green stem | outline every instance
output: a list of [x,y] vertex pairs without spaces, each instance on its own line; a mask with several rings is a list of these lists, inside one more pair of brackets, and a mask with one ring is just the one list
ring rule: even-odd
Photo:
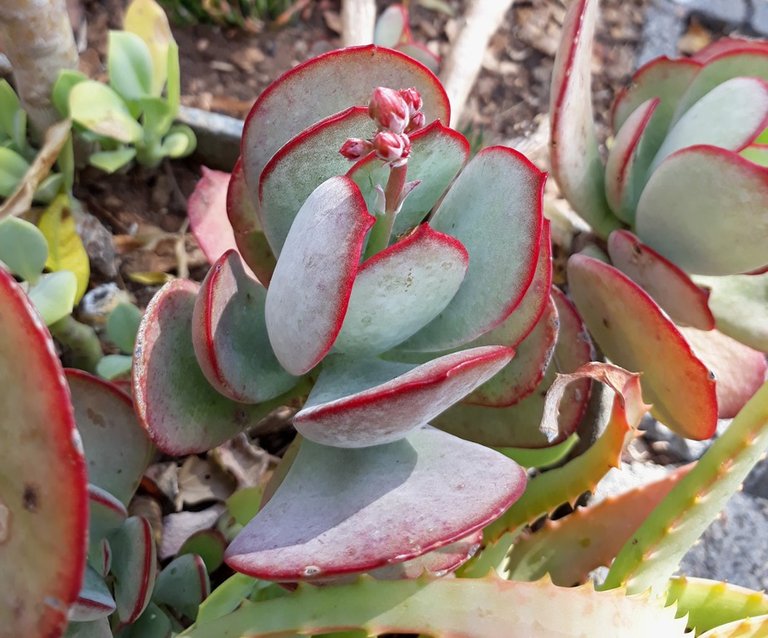
[[69,366],[95,373],[97,364],[103,356],[101,345],[97,335],[92,327],[79,322],[70,315],[49,326],[50,333],[66,350],[64,356]]
[[370,234],[364,258],[367,259],[385,249],[389,244],[403,189],[406,183],[407,163],[400,166],[391,168],[385,191],[385,209],[382,214],[377,214],[377,220]]

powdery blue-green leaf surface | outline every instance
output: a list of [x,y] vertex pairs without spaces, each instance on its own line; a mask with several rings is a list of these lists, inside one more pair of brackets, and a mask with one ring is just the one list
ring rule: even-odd
[[151,527],[148,521],[142,517],[134,516],[127,519],[121,528],[112,534],[109,539],[113,552],[112,566],[111,570],[114,577],[114,591],[118,614],[122,623],[132,623],[140,616],[149,603],[156,576],[156,549]]
[[258,403],[278,396],[294,386],[298,380],[280,366],[272,350],[267,334],[264,309],[267,292],[261,284],[246,273],[239,255],[230,249],[214,263],[203,283],[196,301],[192,322],[192,337],[197,360],[207,380],[217,391],[233,400],[245,403]]
[[152,596],[152,600],[157,604],[164,604],[183,613],[187,618],[195,619],[200,602],[205,600],[210,593],[210,580],[204,563],[199,556],[192,554],[184,554],[171,561],[158,575]]
[[728,275],[751,271],[766,265],[765,237],[768,232],[768,170],[753,163],[732,152],[711,146],[694,146],[679,151],[666,159],[652,175],[639,201],[636,221],[637,233],[640,239],[687,272],[708,275]]
[[116,608],[115,602],[102,576],[89,566],[86,566],[83,581],[83,585],[76,602],[70,611],[70,620],[80,622],[92,621],[109,616]]
[[373,40],[376,45],[393,48],[405,37],[410,33],[408,21],[408,11],[402,4],[395,4],[386,8],[376,20]]
[[116,638],[171,638],[174,634],[175,622],[173,625],[171,620],[167,614],[156,605],[150,602],[146,609],[138,619],[130,625],[126,626],[117,634]]
[[431,322],[401,346],[404,351],[438,351],[461,346],[501,324],[521,301],[533,278],[538,256],[542,226],[542,192],[545,176],[520,154],[506,147],[489,147],[478,153],[457,178],[430,221],[433,228],[456,238],[463,244],[469,254],[469,269],[461,287],[447,307]]
[[[334,362],[337,366],[326,368],[321,374],[305,406],[294,418],[294,426],[303,436],[318,443],[343,447],[361,447],[386,443],[402,438],[408,431],[426,423],[495,374],[509,362],[515,352],[503,346],[491,346],[465,350],[437,358],[425,364],[401,371],[411,365],[373,360],[350,362],[339,356]],[[372,381],[374,377],[379,377],[378,382],[363,385],[364,381]]]
[[290,374],[301,375],[313,368],[331,348],[341,328],[357,273],[365,237],[375,220],[367,211],[358,187],[347,176],[332,177],[319,186],[305,202],[292,225],[271,280],[266,299],[265,312],[267,329],[272,347],[279,362]]
[[328,448],[305,440],[286,478],[264,508],[233,541],[226,553],[227,563],[236,570],[260,578],[282,581],[307,580],[365,571],[405,561],[461,539],[486,525],[517,499],[524,489],[525,473],[518,465],[492,450],[465,442],[425,425],[398,442],[361,449]]
[[455,238],[435,231],[427,224],[422,224],[410,235],[364,262],[360,268],[354,283],[344,322],[334,344],[334,351],[361,356],[379,354],[402,342],[436,317],[451,301],[464,279],[468,263],[468,255],[463,246]]
[[113,495],[93,484],[88,484],[89,504],[89,542],[97,542],[121,526],[128,515],[125,505]]
[[94,621],[86,622],[72,622],[68,625],[64,634],[64,638],[113,638],[108,618],[104,617]]
[[36,226],[26,221],[16,217],[10,217],[0,221],[0,260],[15,274],[32,284],[38,279],[44,268],[47,259],[48,251],[47,243],[44,236]]

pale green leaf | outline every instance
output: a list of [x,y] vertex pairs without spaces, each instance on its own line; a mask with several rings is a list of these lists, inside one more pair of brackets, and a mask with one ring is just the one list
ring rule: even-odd
[[95,81],[83,81],[72,87],[69,96],[69,110],[74,121],[96,134],[112,138],[125,143],[134,143],[142,139],[143,131],[140,125],[132,116],[127,106],[117,93],[107,86]]
[[29,222],[16,217],[10,217],[0,221],[0,261],[4,262],[12,272],[31,284],[35,283],[42,272],[46,262],[48,252],[46,239],[37,227]]
[[77,279],[72,272],[63,270],[56,272],[42,275],[37,284],[31,287],[28,292],[30,298],[46,325],[50,325],[69,315],[74,307],[77,291]]
[[116,31],[110,31],[108,41],[108,69],[110,86],[126,100],[139,100],[150,95],[152,87],[152,61],[149,49],[142,38],[132,33]]

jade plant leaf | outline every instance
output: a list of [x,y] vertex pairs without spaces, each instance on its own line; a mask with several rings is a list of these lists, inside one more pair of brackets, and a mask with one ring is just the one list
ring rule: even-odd
[[80,370],[67,370],[66,375],[72,399],[76,421],[88,462],[89,481],[112,495],[126,506],[135,492],[154,452],[154,447],[136,419],[130,397],[112,384]]
[[376,21],[374,33],[374,42],[380,46],[393,48],[400,43],[410,30],[409,24],[408,11],[402,4],[395,4],[386,8],[381,14]]
[[12,149],[4,147],[0,147],[0,196],[7,197],[11,195],[16,189],[18,185],[24,177],[29,167],[28,163],[22,156]]
[[116,608],[116,604],[102,576],[89,566],[86,566],[84,576],[83,585],[76,602],[70,611],[70,619],[77,622],[93,621],[110,615]]
[[113,638],[108,618],[104,617],[94,621],[84,622],[72,622],[67,626],[64,638]]
[[718,39],[696,52],[693,56],[693,60],[700,63],[707,63],[723,54],[736,51],[768,51],[768,45],[763,41],[758,40],[734,37],[724,37]]
[[90,483],[88,487],[89,503],[89,542],[97,542],[121,526],[128,515],[125,505],[119,500],[108,492]]
[[167,17],[161,6],[153,0],[133,0],[126,9],[124,17],[124,29],[140,37],[148,48],[151,60],[152,75],[151,80],[151,95],[160,95],[168,75],[168,59],[170,47],[174,40]]
[[139,123],[133,118],[126,105],[118,94],[108,86],[96,81],[87,80],[74,84],[69,93],[69,112],[74,121],[89,130],[99,135],[112,138],[122,143],[136,143],[142,139],[143,131]]
[[619,230],[613,232],[608,239],[608,251],[613,265],[644,289],[675,323],[689,326],[702,330],[712,330],[716,324],[708,305],[709,292],[695,284],[688,275],[671,262],[643,243],[629,231]]
[[156,574],[156,549],[150,524],[145,518],[134,516],[127,519],[122,526],[110,536],[109,541],[113,551],[111,571],[114,577],[114,589],[117,612],[121,621],[126,624],[132,623],[140,616],[150,601]]
[[[696,357],[676,326],[664,314],[648,294],[618,270],[596,259],[575,254],[568,262],[568,274],[571,295],[578,309],[599,347],[611,361],[629,370],[643,372],[642,383],[644,397],[653,403],[652,414],[680,435],[696,439],[710,438],[716,429],[718,411],[714,379],[705,365]],[[679,379],[685,379],[685,392],[680,392]]]
[[121,148],[116,150],[95,152],[89,156],[88,161],[91,165],[107,173],[112,173],[124,167],[135,158],[136,154],[135,148]]
[[67,622],[67,612],[80,591],[86,557],[87,511],[86,468],[62,369],[51,338],[21,288],[5,270],[0,269],[0,376],[0,438],[3,442],[0,466],[0,559],[4,572],[14,576],[0,580],[0,626],[7,635],[41,638],[61,634]]
[[116,635],[116,638],[171,638],[174,634],[174,626],[167,614],[156,605],[150,602],[146,609],[138,619],[131,624],[123,627]]
[[198,557],[202,561],[204,566],[208,573],[216,571],[223,563],[227,542],[222,533],[215,529],[204,529],[196,532],[187,538],[182,545],[178,552],[178,556],[187,555],[193,555]]
[[[304,437],[319,443],[341,447],[361,447],[386,443],[402,438],[410,430],[427,423],[441,412],[495,374],[510,361],[515,351],[502,346],[491,346],[466,350],[443,356],[401,373],[402,365],[380,361],[351,362],[341,357],[336,359],[337,369],[330,367],[323,370],[303,409],[294,416],[293,424]],[[361,381],[378,372],[377,368],[382,370],[382,376],[389,376],[389,371],[393,369],[398,376],[360,389]],[[367,366],[376,372],[362,371]]]
[[137,35],[128,31],[110,31],[108,37],[108,50],[107,54],[109,79],[110,86],[126,100],[139,100],[150,95],[152,90],[152,61],[149,49],[143,39]]
[[541,197],[545,176],[522,155],[507,147],[489,147],[477,154],[455,181],[429,222],[434,229],[454,237],[463,244],[469,255],[469,267],[463,283],[447,307],[431,322],[400,346],[403,351],[439,351],[463,345],[502,323],[521,301],[533,278],[539,252],[542,223]]
[[110,341],[118,347],[122,353],[132,353],[135,345],[135,339],[141,319],[142,313],[136,306],[131,303],[120,303],[111,311],[107,319],[106,328],[106,334]]
[[[768,224],[768,170],[749,161],[730,151],[711,146],[696,146],[683,149],[667,158],[652,175],[639,200],[636,223],[638,237],[687,272],[708,275],[730,275],[755,270],[765,265],[767,260],[762,233],[756,230]],[[686,184],[686,198],[679,197],[679,184]]]
[[358,356],[375,355],[390,349],[415,333],[438,315],[449,303],[461,285],[467,271],[468,255],[464,247],[453,237],[435,231],[427,224],[422,224],[407,237],[365,261],[361,266],[354,282],[344,322],[333,346],[334,351]]
[[295,375],[303,374],[315,366],[331,348],[341,328],[359,266],[365,236],[376,220],[368,212],[358,187],[347,176],[332,177],[319,186],[306,201],[299,212],[284,245],[267,292],[265,310],[267,332],[277,359],[288,372]]
[[0,221],[0,259],[12,272],[31,284],[36,282],[43,270],[47,259],[48,249],[45,237],[35,225],[16,217],[10,217]]
[[219,392],[230,399],[244,403],[257,403],[274,398],[296,385],[297,379],[282,368],[275,357],[267,335],[264,313],[266,290],[261,284],[246,273],[239,255],[230,249],[214,263],[203,283],[197,298],[192,319],[192,338],[198,363],[207,380]]
[[199,556],[192,554],[183,554],[172,561],[161,571],[157,578],[152,596],[153,602],[157,604],[165,604],[183,613],[187,618],[194,619],[197,614],[197,610],[201,602],[205,600],[210,593],[210,580],[204,563]]
[[525,486],[525,473],[518,465],[492,450],[463,441],[424,425],[400,441],[359,449],[331,448],[304,440],[288,475],[264,508],[244,529],[227,549],[226,562],[238,571],[257,577],[281,581],[316,579],[370,570],[411,559],[465,537],[484,526],[518,498]]

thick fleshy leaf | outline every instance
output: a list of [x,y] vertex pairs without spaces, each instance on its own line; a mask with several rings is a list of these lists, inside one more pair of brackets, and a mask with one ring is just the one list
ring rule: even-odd
[[691,106],[670,129],[651,165],[650,171],[655,170],[667,157],[686,147],[702,144],[715,146],[735,151],[740,151],[752,142],[768,126],[768,83],[759,78],[747,77],[740,77],[731,79],[718,85]]
[[131,624],[124,627],[117,636],[117,638],[171,638],[175,635],[175,631],[178,627],[178,621],[174,620],[174,625],[171,621],[168,614],[161,609],[156,604],[150,602],[146,609],[138,619]]
[[45,237],[37,227],[29,222],[17,217],[9,217],[0,221],[0,262],[4,263],[14,274],[18,275],[25,281],[34,284],[42,272],[47,261],[48,249]]
[[718,405],[718,414],[720,418],[733,418],[765,381],[768,368],[765,355],[744,345],[716,330],[703,331],[692,328],[680,328],[681,332],[696,354],[715,376]]
[[373,40],[376,45],[393,48],[402,41],[410,37],[409,19],[408,10],[402,4],[396,3],[386,8],[381,14],[376,21]]
[[709,306],[715,318],[717,329],[731,337],[757,350],[768,353],[768,273],[759,275],[740,275],[725,277],[697,277],[694,281],[710,290]]
[[6,635],[39,638],[61,635],[67,621],[67,612],[80,591],[86,557],[87,513],[86,468],[63,373],[50,336],[21,288],[5,270],[0,269],[0,415],[0,557],[3,573],[8,576],[0,580],[0,626]]
[[643,373],[642,382],[644,398],[653,404],[652,412],[660,420],[682,436],[694,439],[707,439],[714,433],[717,422],[717,404],[714,381],[707,368],[695,355],[677,328],[662,312],[648,294],[618,270],[607,264],[586,256],[574,255],[567,264],[571,296],[600,348],[611,361],[627,369]]
[[64,270],[56,272],[43,274],[34,286],[30,287],[27,292],[38,313],[46,325],[51,325],[70,315],[76,302],[77,288],[77,278],[72,272]]
[[458,177],[430,221],[434,229],[455,237],[464,245],[469,255],[469,269],[461,287],[447,307],[430,323],[403,344],[404,351],[438,351],[461,346],[501,324],[520,303],[533,278],[539,252],[542,223],[542,193],[545,176],[522,155],[507,147],[489,147],[478,153]]
[[582,321],[572,304],[559,289],[552,287],[552,294],[557,310],[559,321],[559,332],[555,353],[541,381],[534,391],[513,406],[502,408],[495,408],[463,403],[454,406],[433,420],[433,424],[450,433],[482,444],[497,447],[538,448],[550,446],[564,440],[574,432],[585,413],[590,395],[591,381],[587,378],[571,383],[566,392],[566,399],[561,403],[558,419],[559,434],[552,442],[542,432],[540,428],[543,419],[546,393],[559,373],[571,373],[592,360],[594,355],[591,341]]
[[339,153],[339,149],[348,138],[371,138],[376,129],[366,107],[351,107],[345,111],[334,115],[301,132],[287,143],[267,162],[259,179],[259,215],[262,227],[274,254],[279,255],[297,213],[315,188],[331,177],[345,173],[349,167],[349,161]]
[[196,300],[192,323],[192,338],[198,363],[207,380],[219,392],[232,400],[244,403],[258,403],[278,396],[293,387],[297,380],[280,366],[273,352],[268,338],[264,313],[266,290],[261,284],[246,273],[238,254],[231,250],[223,254],[214,264],[206,277]]
[[341,329],[358,269],[365,236],[376,219],[367,213],[365,203],[356,185],[347,176],[332,177],[315,189],[300,210],[286,240],[267,293],[265,311],[268,335],[277,359],[288,372],[299,376],[310,370],[327,354]]
[[76,602],[69,612],[70,620],[78,622],[92,621],[110,615],[116,608],[115,602],[102,576],[89,566],[86,566],[84,574],[83,585]]
[[125,102],[115,91],[106,85],[96,81],[86,80],[73,86],[69,94],[69,111],[73,120],[87,129],[99,135],[111,138],[124,143],[135,143],[141,140],[143,135],[142,127],[132,116]]
[[501,346],[489,346],[450,354],[413,368],[407,364],[370,360],[349,361],[340,356],[320,376],[305,406],[293,419],[294,426],[304,437],[322,444],[343,447],[362,447],[387,443],[400,439],[411,430],[426,423],[499,371],[513,356],[513,350]]
[[[464,136],[439,122],[433,123],[416,131],[409,136],[412,144],[411,154],[409,158],[407,175],[409,181],[420,181],[419,185],[407,196],[394,222],[392,235],[393,239],[403,234],[422,221],[439,200],[468,159],[470,151],[469,144]],[[347,174],[358,184],[371,212],[377,195],[376,186],[385,187],[389,176],[390,168],[372,154],[354,164]]]
[[424,425],[402,441],[356,450],[322,446],[305,440],[288,475],[271,500],[230,545],[227,551],[227,563],[236,570],[260,578],[282,581],[308,580],[365,571],[408,560],[463,538],[484,526],[518,498],[525,486],[525,473],[518,465],[492,450],[466,442]]
[[[293,68],[268,87],[258,98],[247,117],[242,143],[245,178],[252,195],[256,196],[261,172],[273,154],[289,140],[311,125],[320,120],[353,106],[366,106],[375,88],[381,86],[397,89],[415,87],[421,94],[424,105],[423,109],[428,123],[438,119],[447,123],[450,119],[450,108],[447,95],[436,77],[425,67],[408,56],[389,49],[369,45],[358,47],[351,47],[323,54]],[[286,104],[291,105],[290,115],[286,113]]]
[[124,17],[124,29],[139,36],[146,44],[151,55],[152,79],[151,86],[153,95],[160,95],[168,75],[168,59],[170,46],[174,41],[167,17],[161,6],[153,0],[133,0],[126,9]]
[[657,112],[657,127],[654,137],[659,139],[660,143],[672,120],[678,102],[703,66],[698,61],[686,58],[671,59],[663,56],[650,61],[635,72],[629,85],[617,95],[613,108],[612,121],[614,131],[619,131],[632,112],[649,99],[660,98],[660,103]]
[[113,550],[112,571],[114,578],[114,588],[117,611],[121,621],[127,624],[134,622],[142,613],[149,603],[156,575],[156,550],[151,527],[148,521],[142,517],[129,517],[121,528],[111,535],[109,541]]
[[334,345],[334,351],[359,356],[375,355],[390,349],[418,331],[436,317],[451,301],[464,279],[468,263],[467,251],[455,238],[435,231],[427,224],[422,224],[412,234],[369,259],[362,264],[355,280],[343,324]]
[[608,240],[608,249],[613,265],[644,289],[669,316],[674,322],[703,330],[711,330],[715,324],[714,318],[707,304],[709,293],[695,284],[688,275],[668,260],[643,243],[629,231],[619,230],[612,233]]
[[592,47],[598,12],[598,0],[575,0],[570,6],[564,20],[561,43],[556,55],[550,90],[550,119],[551,123],[550,158],[552,172],[561,190],[576,212],[584,218],[600,235],[605,236],[613,229],[620,227],[620,222],[612,214],[605,197],[603,164],[599,154],[592,107],[591,80]]
[[89,543],[99,541],[122,525],[128,515],[125,505],[113,495],[93,484],[88,484],[89,504]]
[[636,221],[637,233],[642,240],[687,272],[709,275],[728,275],[752,271],[764,266],[767,260],[764,229],[768,228],[768,169],[759,166],[730,151],[710,146],[694,146],[682,150],[667,158],[652,175],[639,201]]
[[701,638],[760,638],[764,636],[768,633],[768,615],[760,616],[738,620],[709,630],[701,635]]
[[434,73],[438,73],[441,61],[440,57],[432,52],[428,47],[421,43],[416,41],[410,41],[397,45],[396,50],[412,58],[421,63]]
[[693,60],[700,63],[705,64],[725,53],[736,51],[748,51],[756,49],[762,50],[768,52],[768,45],[765,41],[733,37],[724,37],[718,39],[696,52],[693,56]]
[[111,494],[124,504],[128,505],[154,452],[154,447],[136,418],[130,397],[112,384],[81,370],[66,370],[75,416],[88,464],[89,481]]
[[492,407],[506,407],[516,404],[534,391],[542,380],[553,356],[558,336],[559,327],[558,314],[554,301],[550,298],[545,310],[538,323],[525,339],[517,347],[514,359],[488,381],[476,389],[464,399],[464,403]]
[[658,133],[655,118],[660,102],[659,98],[653,98],[640,105],[630,116],[619,131],[609,153],[605,173],[607,201],[616,215],[627,223],[633,223],[635,216],[635,209],[647,177],[648,169],[661,142],[653,133]]
[[256,424],[273,407],[269,404],[253,406],[233,402],[215,391],[206,380],[196,360],[192,342],[192,316],[199,285],[187,280],[173,280],[164,286],[155,296],[148,306],[138,333],[134,358],[133,386],[136,411],[141,423],[157,446],[167,453],[178,455],[205,451],[222,443],[250,425]]
[[108,35],[108,49],[107,54],[109,82],[110,86],[126,100],[139,100],[152,94],[152,60],[149,48],[144,40],[137,35],[127,31],[110,31]]
[[192,554],[183,554],[172,561],[158,575],[152,598],[155,603],[167,605],[179,611],[189,618],[194,619],[200,604],[210,593],[210,580],[204,563],[199,556]]

